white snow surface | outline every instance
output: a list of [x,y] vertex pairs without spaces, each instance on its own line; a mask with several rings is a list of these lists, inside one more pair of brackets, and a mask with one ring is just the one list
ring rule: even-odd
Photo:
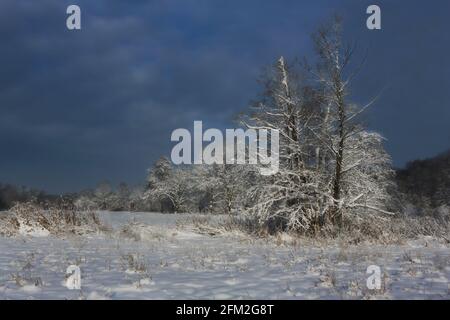
[[[196,233],[189,225],[179,221],[187,221],[192,215],[122,212],[118,213],[100,212],[101,216],[112,228],[113,232],[78,236],[56,237],[40,232],[27,232],[17,237],[0,237],[0,299],[449,299],[450,251],[448,247],[429,238],[402,245],[331,245],[295,244],[257,239],[234,233],[213,236]],[[369,265],[378,265],[382,272],[382,287],[378,290],[368,290],[366,282],[369,275],[366,271]],[[81,289],[70,290],[66,286],[66,268],[71,265],[78,265],[81,271]],[[134,239],[119,232],[130,220],[135,222],[133,229],[138,236]]]

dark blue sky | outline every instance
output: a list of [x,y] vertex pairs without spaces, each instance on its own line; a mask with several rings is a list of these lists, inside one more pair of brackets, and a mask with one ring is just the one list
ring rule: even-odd
[[[385,88],[382,95],[367,116],[369,127],[380,132],[387,138],[386,147],[398,167],[410,160],[432,156],[450,147],[450,34],[450,1],[410,1],[319,0],[311,1],[226,1],[204,0],[156,1],[92,0],[81,1],[43,0],[35,1],[1,0],[0,11],[0,181],[40,188],[53,192],[73,191],[92,186],[101,181],[138,183],[145,179],[146,169],[162,154],[168,154],[171,148],[170,133],[178,127],[191,127],[193,120],[203,120],[207,126],[230,127],[233,114],[242,110],[258,93],[257,79],[262,70],[282,55],[290,59],[312,54],[310,33],[336,11],[344,17],[346,39],[357,41],[361,53],[368,50],[367,63],[353,85],[353,101],[361,103],[367,102]],[[78,4],[82,11],[82,31],[68,31],[65,25],[66,9],[69,4]],[[382,10],[382,31],[368,31],[365,25],[368,4],[378,4]]]

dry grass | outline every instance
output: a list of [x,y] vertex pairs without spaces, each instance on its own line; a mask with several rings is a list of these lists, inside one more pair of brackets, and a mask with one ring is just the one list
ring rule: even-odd
[[141,235],[138,229],[138,226],[140,226],[137,222],[133,221],[130,221],[121,228],[120,233],[121,236],[126,238],[131,239],[135,241],[140,241],[141,239]]
[[346,216],[342,228],[328,225],[320,230],[313,232],[288,232],[281,230],[275,231],[268,226],[260,225],[247,218],[237,216],[229,217],[219,222],[212,223],[207,219],[196,219],[193,224],[197,232],[210,235],[230,233],[238,233],[250,235],[259,238],[273,239],[278,242],[286,243],[285,238],[291,244],[299,243],[292,240],[297,239],[301,242],[307,241],[334,242],[338,242],[346,244],[358,244],[364,242],[387,244],[401,244],[406,241],[418,239],[422,237],[427,236],[440,240],[446,243],[450,243],[448,236],[450,233],[450,219],[436,218],[428,216],[422,217],[413,217],[401,216],[390,218],[382,218],[372,215],[368,215],[364,217]]
[[56,206],[47,206],[31,202],[25,203],[18,203],[9,210],[0,216],[0,234],[6,236],[13,236],[18,234],[21,226],[26,226],[32,228],[37,228],[47,230],[49,234],[56,235],[71,233],[76,234],[81,234],[90,232],[107,231],[100,221],[96,213],[92,211],[85,211],[81,212],[76,210],[72,205],[63,203]]
[[443,219],[438,219],[431,217],[409,217],[405,216],[386,219],[380,219],[373,216],[369,216],[364,219],[348,219],[344,225],[343,230],[333,230],[331,237],[341,237],[345,239],[349,242],[355,244],[366,241],[376,242],[386,244],[401,244],[408,240],[414,240],[426,236],[441,240],[450,243],[447,238],[450,231],[450,221]]
[[137,253],[128,253],[130,254],[125,254],[121,256],[121,260],[123,268],[126,272],[127,269],[129,272],[144,273],[148,273],[148,265],[146,259],[145,261],[145,257]]

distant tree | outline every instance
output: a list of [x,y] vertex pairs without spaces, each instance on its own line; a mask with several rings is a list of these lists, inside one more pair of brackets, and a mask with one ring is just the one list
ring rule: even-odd
[[396,180],[401,192],[403,193],[406,201],[418,207],[418,211],[430,211],[441,206],[450,206],[450,150],[432,158],[423,160],[416,160],[408,163],[404,169],[398,169],[396,173]]
[[100,210],[105,210],[109,208],[109,202],[113,193],[112,192],[112,188],[110,184],[111,183],[104,181],[106,182],[103,182],[99,183],[94,192],[95,200]]
[[154,167],[150,170],[148,178],[148,187],[143,198],[152,201],[158,200],[162,204],[168,201],[171,206],[171,211],[176,212],[181,212],[186,210],[186,206],[189,200],[188,196],[189,192],[189,186],[192,185],[191,177],[188,172],[182,168],[174,168],[170,162],[166,157],[162,157],[155,163]]

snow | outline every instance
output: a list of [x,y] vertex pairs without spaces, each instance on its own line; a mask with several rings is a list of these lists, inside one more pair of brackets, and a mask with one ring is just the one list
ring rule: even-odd
[[[354,246],[336,244],[326,245],[288,241],[279,242],[252,238],[236,233],[224,234],[213,236],[196,233],[189,220],[194,215],[143,213],[116,213],[102,212],[100,217],[112,227],[112,232],[80,236],[54,237],[33,232],[13,238],[0,237],[0,299],[343,299],[449,299],[450,252],[448,247],[429,238],[402,245],[391,245],[387,246],[366,244]],[[382,288],[375,292],[366,288],[368,265],[379,265],[382,271]],[[66,270],[69,265],[78,265],[81,270],[81,290],[70,290],[65,286]],[[139,235],[138,240],[121,232],[122,226],[133,220],[133,228]]]
[[49,235],[50,233],[48,230],[38,225],[28,223],[28,224],[23,221],[22,219],[18,218],[19,226],[19,234],[26,236],[41,237],[45,237]]

